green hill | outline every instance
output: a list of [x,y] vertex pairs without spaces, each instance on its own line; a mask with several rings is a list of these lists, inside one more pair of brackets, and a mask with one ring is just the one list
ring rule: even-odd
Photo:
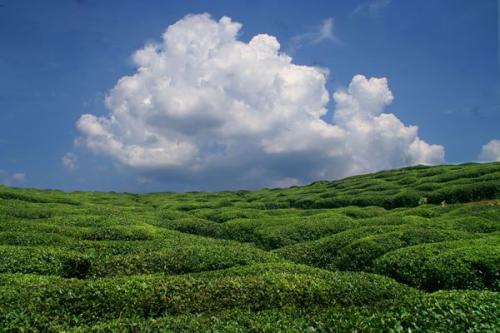
[[307,186],[253,191],[131,194],[127,193],[73,192],[0,187],[0,332],[59,331],[79,332],[500,332],[500,162],[429,167],[419,166],[352,177],[336,181],[319,181]]

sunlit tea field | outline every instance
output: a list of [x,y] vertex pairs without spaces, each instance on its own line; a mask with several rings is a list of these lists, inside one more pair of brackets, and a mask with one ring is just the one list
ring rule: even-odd
[[428,167],[419,166],[352,177],[336,181],[320,181],[307,186],[253,191],[133,194],[125,193],[71,192],[11,188],[0,185],[0,331],[13,332],[42,331],[96,332],[500,332],[500,163]]

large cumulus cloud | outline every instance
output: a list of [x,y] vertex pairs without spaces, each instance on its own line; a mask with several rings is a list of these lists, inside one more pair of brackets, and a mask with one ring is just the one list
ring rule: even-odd
[[223,187],[252,187],[297,184],[321,178],[336,178],[357,173],[421,163],[426,164],[443,163],[444,151],[443,146],[427,144],[417,136],[417,126],[406,126],[393,114],[384,113],[384,108],[392,102],[393,97],[385,78],[368,78],[357,74],[346,90],[334,92],[335,110],[333,119],[324,120],[330,98],[326,86],[326,72],[318,68],[294,64],[288,55],[280,52],[280,45],[275,37],[264,34],[256,35],[247,43],[237,40],[241,25],[226,16],[216,21],[206,14],[186,17],[167,28],[161,44],[148,45],[134,53],[133,59],[138,67],[136,74],[121,78],[107,96],[106,103],[109,114],[102,116],[83,114],[76,125],[82,135],[77,142],[93,151],[106,155],[138,172],[167,180],[171,179],[203,185],[212,182]]

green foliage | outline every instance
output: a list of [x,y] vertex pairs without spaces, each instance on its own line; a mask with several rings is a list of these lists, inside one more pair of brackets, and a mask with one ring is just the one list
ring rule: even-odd
[[210,274],[201,273],[197,275],[168,277],[160,276],[142,276],[97,280],[80,280],[49,277],[43,278],[33,276],[3,275],[0,279],[0,326],[5,327],[13,327],[22,323],[28,327],[47,331],[55,325],[68,324],[91,324],[120,317],[156,317],[168,314],[197,313],[235,308],[257,311],[262,309],[279,308],[292,305],[304,307],[342,305],[346,306],[375,304],[386,301],[400,301],[419,292],[383,277],[359,273],[332,273],[288,265],[267,265],[240,269],[231,269]]
[[499,332],[500,252],[500,166],[499,162],[434,167],[418,166],[352,177],[335,181],[319,181],[307,186],[253,191],[224,192],[156,193],[147,194],[46,191],[0,187],[0,332],[388,332]]
[[375,217],[384,215],[386,212],[385,208],[374,206],[361,207],[353,206],[349,206],[341,209],[339,210],[345,215],[355,219]]
[[471,238],[475,236],[465,232],[448,230],[432,229],[425,229],[421,228],[415,229],[411,228],[405,230],[377,235],[372,235],[353,242],[339,250],[333,265],[337,270],[358,271],[363,270],[370,271],[374,260],[386,253],[402,248],[418,244],[431,243]]
[[392,277],[401,282],[423,289],[432,291],[442,289],[488,289],[500,291],[500,238],[496,236],[474,240],[447,242],[432,244],[421,244],[411,247],[400,249],[386,254],[374,262],[374,271],[384,275]]
[[500,231],[500,223],[486,219],[481,217],[471,216],[467,216],[463,217],[455,218],[454,217],[453,224],[456,229],[464,230],[469,232],[484,233],[489,233],[496,232]]
[[369,235],[374,235],[388,232],[398,229],[394,226],[375,226],[373,227],[367,227],[357,228],[338,233],[332,236],[322,238],[314,241],[304,242],[289,246],[276,250],[277,254],[288,260],[328,269],[334,269],[334,261],[337,256],[338,251],[359,239]]
[[138,240],[136,241],[154,239],[154,230],[148,227],[142,226],[104,226],[106,227],[97,228],[84,235],[84,239],[91,240]]
[[253,311],[238,309],[225,310],[217,313],[176,315],[145,320],[138,318],[121,318],[93,326],[78,329],[73,332],[106,332],[125,331],[148,332],[253,332],[283,333],[316,332],[448,332],[452,333],[475,332],[497,332],[500,325],[498,310],[500,306],[499,299],[495,293],[487,292],[467,292],[451,291],[410,298],[406,302],[383,308],[366,306],[358,307],[330,307],[324,308],[316,307],[304,309],[299,307],[291,307]]
[[215,222],[209,221],[203,219],[197,218],[180,218],[182,219],[170,220],[165,220],[156,224],[159,226],[187,233],[205,236],[217,238],[221,237],[223,226]]
[[284,225],[266,226],[259,229],[255,232],[259,244],[266,248],[270,249],[277,248],[305,241],[312,240],[327,236],[333,234],[355,227],[357,224],[349,218],[340,216],[325,218],[318,218],[314,217],[301,221],[291,222]]

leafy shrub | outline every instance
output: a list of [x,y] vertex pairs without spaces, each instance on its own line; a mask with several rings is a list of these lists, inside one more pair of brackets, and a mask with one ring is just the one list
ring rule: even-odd
[[88,277],[91,275],[92,267],[92,263],[89,257],[84,256],[80,255],[73,255],[75,256],[64,257],[62,261],[61,270],[61,276],[68,278],[74,278],[83,279]]
[[363,226],[373,226],[394,225],[401,225],[405,223],[403,216],[399,215],[383,215],[385,216],[381,216],[366,218],[358,220],[360,225]]
[[140,226],[109,226],[105,227],[97,228],[96,229],[84,235],[84,239],[93,240],[146,240],[154,238],[154,232],[149,228],[144,227]]
[[162,248],[155,251],[144,251],[133,253],[117,255],[103,255],[92,257],[92,276],[100,277],[122,275],[149,274],[153,273],[174,274],[181,274],[217,270],[242,265],[248,265],[258,263],[276,262],[278,259],[275,255],[246,244],[239,244],[232,242],[220,242],[208,245],[179,245],[175,247]]
[[369,235],[373,235],[390,232],[398,229],[398,226],[371,226],[351,229],[331,236],[312,241],[299,243],[281,248],[275,251],[279,255],[286,259],[299,263],[307,264],[328,269],[334,269],[333,263],[339,250],[353,242]]
[[369,236],[353,242],[339,250],[336,258],[333,264],[336,269],[353,271],[366,270],[370,270],[372,266],[373,260],[386,253],[400,248],[423,243],[432,243],[453,240],[471,238],[475,236],[464,232],[435,229],[422,229],[424,228],[414,229],[409,229],[382,234]]
[[221,234],[222,226],[218,223],[209,221],[197,218],[183,218],[183,219],[168,221],[168,220],[161,223],[158,225],[160,226],[187,233],[200,235],[219,238]]
[[221,223],[231,220],[243,218],[256,218],[262,215],[261,211],[254,209],[229,208],[228,208],[221,208],[217,209],[204,209],[192,213],[199,218]]
[[479,240],[447,242],[434,244],[422,244],[388,253],[375,261],[374,266],[374,271],[387,276],[392,277],[401,282],[423,289],[431,291],[441,289],[485,289],[500,290],[500,245],[497,238],[484,238]]
[[468,232],[487,233],[497,232],[500,231],[500,220],[496,222],[491,221],[480,217],[471,216],[467,217],[455,218],[453,220],[454,227],[457,229],[468,231]]
[[55,233],[41,232],[19,231],[7,231],[3,232],[0,232],[0,245],[19,245],[23,246],[44,245],[61,245],[69,242],[70,238]]
[[337,233],[354,227],[357,223],[346,217],[339,216],[325,219],[314,219],[314,217],[308,220],[299,221],[293,222],[283,225],[264,227],[257,229],[256,234],[258,239],[258,243],[264,247],[270,249],[276,248],[304,241],[312,240]]
[[497,180],[496,182],[485,182],[463,185],[454,185],[446,187],[428,194],[428,199],[429,203],[440,203],[444,201],[448,203],[453,203],[477,201],[481,200],[497,198],[500,194],[500,184]]
[[41,247],[0,246],[0,254],[2,258],[0,265],[0,273],[23,273],[47,275],[58,275],[64,277],[74,277],[79,278],[158,273],[171,274],[178,274],[223,269],[235,266],[279,261],[275,255],[248,245],[225,241],[213,241],[207,244],[197,243],[179,244],[175,246],[162,245],[162,243],[143,248],[139,245],[115,249],[113,245],[102,247],[95,247],[91,244],[76,246],[72,249]]
[[381,276],[356,273],[331,273],[302,268],[295,270],[293,266],[264,265],[242,269],[230,269],[225,272],[168,277],[160,276],[150,276],[119,278],[98,280],[81,280],[26,276],[1,276],[0,281],[0,325],[5,328],[22,323],[32,329],[48,330],[51,326],[64,323],[75,324],[88,324],[120,317],[157,317],[162,315],[216,311],[233,308],[257,310],[295,305],[303,307],[341,305],[367,305],[389,300],[402,300],[418,292]]
[[422,194],[413,190],[407,189],[399,192],[392,198],[388,200],[384,203],[384,207],[388,208],[403,207],[413,207],[418,206],[422,197]]
[[291,307],[253,311],[238,309],[225,310],[217,313],[195,314],[187,314],[146,319],[138,318],[121,318],[89,327],[83,327],[73,332],[112,332],[116,331],[161,332],[259,332],[273,333],[304,332],[447,332],[454,333],[495,332],[500,325],[500,320],[496,313],[500,305],[497,295],[491,292],[476,292],[448,291],[411,298],[403,303],[392,304],[382,309],[368,306],[358,307],[319,307],[309,308]]
[[44,219],[49,218],[53,215],[53,211],[49,209],[43,207],[32,205],[27,204],[20,202],[12,203],[6,205],[0,206],[0,214],[4,215],[8,217],[24,219]]
[[340,212],[341,212],[347,216],[348,216],[355,219],[361,219],[366,218],[377,217],[385,214],[386,210],[384,208],[375,206],[359,207],[353,206],[349,206],[341,209]]
[[58,275],[66,277],[71,277],[84,278],[90,276],[90,260],[85,256],[79,253],[72,251],[68,251],[46,247],[31,247],[9,246],[0,246],[0,256],[3,258],[0,262],[0,273],[20,273],[50,275]]

